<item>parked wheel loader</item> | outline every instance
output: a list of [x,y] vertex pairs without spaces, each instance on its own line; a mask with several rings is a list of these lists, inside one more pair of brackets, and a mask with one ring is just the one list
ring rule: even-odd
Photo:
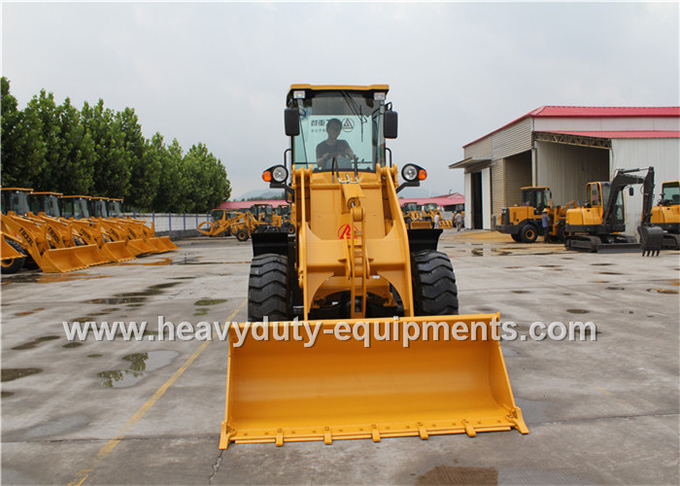
[[[69,219],[62,216],[60,201],[64,196],[60,193],[48,192],[32,192],[29,196],[29,203],[32,214],[56,228],[61,228],[63,241],[67,247],[89,247],[90,261],[98,263],[113,263],[131,260],[135,257],[125,248],[124,242],[117,242],[109,241],[101,232],[98,226],[87,219]],[[79,197],[71,198],[67,197],[66,200],[70,201],[71,212],[81,213],[82,208],[77,202]]]
[[230,236],[232,233],[232,226],[242,217],[240,213],[233,211],[229,211],[225,209],[218,208],[212,210],[210,216],[210,221],[206,221],[199,224],[197,231],[202,234],[212,237],[221,236]]
[[155,248],[157,254],[158,253],[177,250],[179,247],[172,242],[169,236],[156,236],[153,221],[149,227],[144,220],[124,216],[122,210],[123,199],[117,198],[102,198],[105,200],[107,213],[109,218],[121,224],[127,228],[129,239],[134,240],[141,239],[147,244]]
[[522,204],[501,209],[501,224],[496,226],[496,230],[502,233],[510,235],[515,242],[522,243],[534,243],[543,231],[541,220],[541,215],[546,208],[550,219],[548,230],[549,240],[563,242],[565,238],[565,229],[566,213],[568,209],[577,207],[576,201],[571,201],[565,205],[557,206],[552,205],[552,194],[549,187],[537,187],[531,186],[522,188]]
[[422,207],[415,202],[408,202],[403,204],[402,208],[402,212],[406,225],[408,229],[432,229],[432,224],[423,220]]
[[441,208],[438,204],[434,203],[425,203],[422,207],[423,220],[431,222],[434,228],[434,222],[437,215],[439,216],[439,228],[445,229],[449,229],[453,228],[452,220],[444,218]]
[[[617,170],[611,182],[605,181],[591,182],[586,185],[586,192],[588,201],[584,207],[569,209],[566,216],[566,230],[565,248],[574,250],[593,252],[641,248],[643,256],[658,255],[662,247],[663,237],[663,230],[651,224],[654,184],[654,167],[623,170]],[[622,234],[625,230],[625,207],[623,190],[628,186],[630,195],[634,195],[634,188],[629,186],[642,184],[643,204],[641,222],[637,229],[640,236],[640,242],[633,236]],[[633,173],[646,171],[646,176],[633,175]]]
[[13,253],[9,254],[15,258],[2,259],[2,273],[14,273],[19,270],[25,265],[30,268],[39,268],[46,273],[66,272],[86,268],[91,265],[98,263],[91,258],[93,248],[87,246],[79,247],[65,247],[60,234],[46,222],[33,217],[28,204],[28,194],[33,190],[26,188],[2,188],[2,204],[1,229],[4,241],[18,253],[26,256],[18,257]]
[[662,248],[674,250],[680,249],[680,181],[667,181],[662,184],[662,191],[660,200],[657,205],[652,208],[650,221],[652,225],[661,228],[664,232],[663,237]]
[[59,198],[59,206],[62,216],[70,221],[78,231],[81,238],[88,243],[94,243],[98,245],[103,255],[112,262],[120,262],[132,260],[139,254],[144,253],[145,249],[137,247],[126,239],[123,231],[115,226],[104,227],[99,220],[90,218],[89,205],[89,196],[67,195]]
[[[436,250],[441,229],[407,229],[396,193],[426,177],[426,170],[412,163],[404,166],[400,175],[384,142],[397,137],[397,114],[386,101],[388,85],[354,86],[317,86],[301,84],[290,87],[284,112],[285,130],[291,141],[286,164],[270,167],[262,175],[271,188],[284,189],[291,204],[291,221],[295,226],[295,235],[281,231],[252,234],[253,249],[248,292],[248,321],[267,321],[261,329],[290,339],[255,339],[254,333],[237,345],[239,333],[248,331],[249,322],[230,327],[225,419],[221,429],[220,448],[226,449],[230,443],[284,443],[290,441],[322,441],[330,445],[334,440],[414,436],[426,439],[429,435],[509,430],[528,432],[519,408],[515,405],[498,339],[427,339],[428,323],[440,323],[446,329],[458,322],[463,327],[474,321],[487,330],[499,314],[460,315],[455,275],[448,255]],[[374,339],[368,346],[359,339],[335,339],[343,329],[380,328],[382,322],[400,336],[409,331],[419,335],[407,346],[397,339]],[[314,345],[293,338],[303,325],[320,326]]]

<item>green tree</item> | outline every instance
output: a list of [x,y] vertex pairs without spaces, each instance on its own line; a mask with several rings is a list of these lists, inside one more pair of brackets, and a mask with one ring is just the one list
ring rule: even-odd
[[143,154],[141,159],[141,163],[133,165],[131,183],[127,198],[126,206],[141,211],[149,211],[153,209],[161,181],[161,176],[163,168],[163,160],[167,155],[167,151],[164,145],[162,135],[157,133],[149,140],[145,140],[145,144]]
[[56,106],[53,94],[41,90],[40,95],[33,98],[29,104],[29,109],[36,109],[42,123],[42,137],[47,149],[46,156],[47,165],[38,178],[34,189],[57,191],[66,194],[89,194],[93,186],[93,179],[95,168],[95,152],[94,143],[87,129],[81,120],[79,111],[71,105],[70,99],[66,98],[62,105]]
[[210,152],[204,144],[193,145],[184,158],[185,186],[188,191],[187,198],[187,210],[194,212],[206,212],[212,209],[228,198],[230,194],[230,189],[225,168],[217,158]]
[[90,106],[86,101],[81,111],[82,121],[92,139],[94,146],[94,165],[92,195],[111,197],[125,197],[130,185],[131,166],[129,156],[125,148],[125,136],[113,110],[104,107],[104,101],[100,98],[96,106]]
[[141,209],[149,208],[153,200],[154,194],[158,187],[159,166],[146,166],[145,159],[146,141],[134,109],[126,107],[123,111],[116,113],[115,120],[117,129],[122,133],[124,142],[125,159],[128,165],[128,185],[120,188],[121,192],[118,197],[125,197],[128,206]]
[[17,100],[10,93],[10,81],[5,77],[1,77],[1,130],[0,137],[2,141],[1,157],[2,165],[2,186],[7,187],[15,186],[32,187],[36,185],[47,164],[46,157],[46,146],[42,138],[42,127],[40,118],[34,109],[18,110]]
[[174,138],[172,144],[162,151],[161,164],[161,170],[158,189],[154,203],[154,210],[161,212],[181,212],[185,210],[186,201],[184,190],[185,186],[184,181],[184,171],[182,170],[183,152],[179,142]]

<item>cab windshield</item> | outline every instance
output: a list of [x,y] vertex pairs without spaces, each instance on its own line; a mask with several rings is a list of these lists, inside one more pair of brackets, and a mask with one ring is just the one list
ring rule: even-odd
[[120,201],[109,201],[107,205],[108,214],[112,216],[113,217],[120,218],[122,217],[122,213],[120,203]]
[[680,204],[680,183],[673,183],[663,184],[662,189],[662,199],[665,204],[676,205]]
[[66,218],[83,219],[89,218],[89,212],[85,201],[80,199],[62,199],[62,205],[61,210],[62,216]]
[[292,147],[294,168],[312,168],[316,171],[344,170],[375,171],[376,163],[384,164],[384,140],[382,124],[382,115],[385,109],[383,100],[375,100],[373,92],[363,92],[339,90],[323,92],[306,92],[305,98],[292,100],[293,106],[297,106],[300,114],[300,135],[293,137]]
[[[6,207],[1,208],[4,214],[8,211],[12,211],[19,215],[26,214],[29,210],[28,197],[26,192],[20,191],[3,191],[3,203],[6,203]],[[7,199],[5,202],[5,198]]]
[[224,214],[224,210],[213,210],[211,213],[211,217],[212,221],[216,221],[221,220]]

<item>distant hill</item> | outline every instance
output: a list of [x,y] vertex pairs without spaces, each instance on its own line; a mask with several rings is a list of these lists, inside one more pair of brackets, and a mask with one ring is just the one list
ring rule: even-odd
[[255,189],[247,192],[239,196],[232,199],[233,201],[237,201],[259,199],[265,200],[266,199],[284,199],[284,191],[277,189]]

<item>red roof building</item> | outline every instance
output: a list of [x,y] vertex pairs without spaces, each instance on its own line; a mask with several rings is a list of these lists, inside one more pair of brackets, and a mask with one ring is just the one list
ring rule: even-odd
[[[617,169],[655,166],[658,188],[664,180],[677,180],[680,175],[680,107],[614,107],[542,106],[463,146],[465,158],[448,166],[453,169],[463,169],[465,173],[466,227],[491,229],[499,219],[502,208],[521,203],[521,188],[528,186],[551,186],[554,204],[563,204],[573,200],[581,201],[585,200],[585,184],[591,181],[610,180]],[[640,220],[641,203],[636,195],[628,202],[627,233],[635,234],[636,222]]]

